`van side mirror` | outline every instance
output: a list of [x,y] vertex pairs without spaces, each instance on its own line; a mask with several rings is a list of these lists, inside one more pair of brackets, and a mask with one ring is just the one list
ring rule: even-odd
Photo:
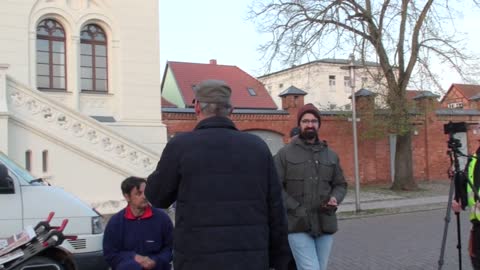
[[8,174],[8,170],[4,165],[0,163],[0,194],[13,194],[14,192],[14,186],[13,181]]

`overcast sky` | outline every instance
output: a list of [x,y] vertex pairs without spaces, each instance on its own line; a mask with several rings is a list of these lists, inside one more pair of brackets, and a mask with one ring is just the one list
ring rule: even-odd
[[160,0],[160,49],[161,66],[162,72],[167,61],[179,61],[201,63],[208,63],[210,59],[216,59],[218,64],[235,65],[253,75],[259,75],[254,72],[261,67],[258,60],[260,56],[256,50],[260,36],[257,32],[253,23],[246,21],[247,9],[250,0],[235,0],[231,1],[221,0],[209,0],[205,1],[189,0],[180,1]]
[[[248,7],[252,0],[208,0],[204,1],[192,0],[160,0],[160,55],[162,76],[166,61],[176,61],[200,63],[208,63],[210,59],[216,59],[218,64],[235,65],[254,76],[263,75],[262,70],[261,54],[257,50],[258,46],[268,37],[257,33],[255,25],[246,19]],[[457,24],[461,30],[470,33],[468,43],[469,49],[480,54],[480,36],[478,32],[478,9],[474,13],[470,7],[465,7],[463,18],[459,16]],[[450,75],[448,70],[442,70],[442,74],[446,74],[442,86],[446,90],[452,82],[461,83],[459,79]]]

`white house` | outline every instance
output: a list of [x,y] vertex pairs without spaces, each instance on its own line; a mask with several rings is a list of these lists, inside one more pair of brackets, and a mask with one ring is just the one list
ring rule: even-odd
[[[350,105],[351,88],[350,83],[351,79],[349,70],[344,68],[349,65],[349,60],[343,59],[321,59],[268,74],[258,77],[258,78],[265,86],[278,106],[281,107],[281,100],[278,95],[283,91],[291,86],[294,86],[308,93],[305,97],[305,103],[312,103],[322,109],[328,110],[343,109],[350,109]],[[363,63],[358,61],[354,64],[358,66],[362,65],[363,67],[355,70],[355,91],[361,88],[367,88],[373,92],[382,93],[381,76],[379,64],[372,62]]]
[[160,73],[159,55],[158,0],[131,1],[127,0],[17,0],[0,2],[0,150],[38,177],[43,177],[52,184],[63,187],[104,212],[109,212],[123,204],[119,184],[125,177],[131,175],[146,176],[153,170],[166,142],[166,128],[161,121]]

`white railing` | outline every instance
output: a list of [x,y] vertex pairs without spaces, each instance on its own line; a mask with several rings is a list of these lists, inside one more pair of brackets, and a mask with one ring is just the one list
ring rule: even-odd
[[67,145],[74,150],[90,157],[94,160],[103,162],[111,168],[125,175],[129,175],[146,176],[153,170],[159,158],[158,154],[156,154],[143,146],[132,141],[93,119],[65,106],[47,97],[42,93],[27,87],[7,76],[7,100],[10,117],[26,123],[34,128]]

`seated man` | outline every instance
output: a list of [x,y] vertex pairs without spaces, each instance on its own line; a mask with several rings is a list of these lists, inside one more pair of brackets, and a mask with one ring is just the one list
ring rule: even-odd
[[165,270],[169,270],[172,257],[172,237],[173,226],[171,221],[167,214],[161,209],[152,208],[146,199],[144,193],[146,183],[146,179],[135,177],[129,177],[122,182],[121,187],[123,195],[128,203],[125,209],[112,216],[108,223],[104,234],[103,247],[104,255],[106,260],[113,270],[140,270],[144,269]]

